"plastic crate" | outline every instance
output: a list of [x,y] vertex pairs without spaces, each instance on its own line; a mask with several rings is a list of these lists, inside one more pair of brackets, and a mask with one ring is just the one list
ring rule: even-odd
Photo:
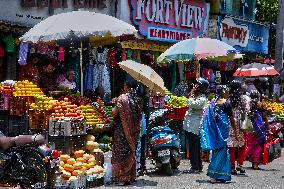
[[0,110],[0,130],[4,135],[8,136],[9,132],[9,111],[7,110]]
[[29,134],[29,124],[28,126],[29,121],[27,116],[9,116],[9,129],[8,136],[14,137],[20,135],[25,135]]
[[48,142],[53,143],[54,143],[55,148],[60,151],[62,151],[63,154],[70,154],[70,155],[74,154],[75,151],[84,149],[85,143],[85,141],[84,136],[49,136],[48,138]]
[[86,127],[83,120],[81,121],[60,121],[55,121],[49,120],[49,135],[52,136],[68,136],[85,135],[86,133]]

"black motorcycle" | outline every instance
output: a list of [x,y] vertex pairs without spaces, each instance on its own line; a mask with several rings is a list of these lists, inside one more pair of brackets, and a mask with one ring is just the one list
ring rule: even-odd
[[[10,137],[5,137],[7,140],[4,142],[8,143],[8,148],[0,150],[0,183],[3,184],[12,184],[10,185],[19,184],[22,189],[30,188],[34,188],[35,184],[40,183],[45,183],[40,187],[43,188],[50,189],[54,188],[56,176],[57,167],[59,160],[59,154],[57,150],[52,149],[50,145],[41,143],[37,141],[35,136],[32,142],[33,136],[29,135],[15,137],[13,141],[14,144],[10,145]],[[17,144],[17,140],[22,140],[26,144]],[[3,145],[3,139],[2,142]]]

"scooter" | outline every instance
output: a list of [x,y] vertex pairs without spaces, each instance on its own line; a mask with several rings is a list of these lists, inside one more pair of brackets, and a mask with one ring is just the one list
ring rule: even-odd
[[[165,172],[167,175],[171,176],[173,173],[173,169],[177,169],[180,164],[181,157],[179,148],[180,146],[179,140],[173,130],[169,128],[166,124],[160,123],[164,121],[151,121],[149,124],[153,126],[149,135],[150,147],[152,158],[155,162],[158,169]],[[160,115],[159,120],[164,120],[163,115]]]

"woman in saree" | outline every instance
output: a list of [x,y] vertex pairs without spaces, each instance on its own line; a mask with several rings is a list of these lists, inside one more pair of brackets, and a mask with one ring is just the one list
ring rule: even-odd
[[263,159],[263,155],[264,145],[266,141],[266,137],[268,133],[269,127],[266,112],[261,102],[260,101],[260,94],[259,92],[255,90],[250,93],[251,103],[251,111],[250,113],[251,117],[252,129],[251,131],[246,133],[247,147],[245,156],[247,161],[250,161],[252,164],[252,168],[256,170],[260,170],[259,165],[262,163]]
[[[233,116],[231,104],[228,100],[229,94],[228,90],[226,86],[218,86],[216,93],[217,93],[217,98],[212,100],[211,102],[204,112],[203,120],[201,122],[200,132],[201,138],[201,147],[203,151],[208,150],[212,150],[212,156],[211,161],[209,165],[207,175],[211,178],[210,182],[213,184],[218,182],[222,182],[224,183],[231,180],[231,173],[230,156],[227,143],[229,136],[229,128],[231,124],[235,132],[235,124]],[[235,133],[235,137],[237,136]]]
[[137,83],[133,81],[125,83],[124,87],[124,93],[117,98],[113,100],[115,106],[112,111],[112,113],[115,119],[113,139],[112,162],[112,175],[114,180],[117,184],[121,186],[131,184],[136,178],[136,147],[138,140],[139,136],[140,126],[142,111],[142,99],[138,95],[136,91]]

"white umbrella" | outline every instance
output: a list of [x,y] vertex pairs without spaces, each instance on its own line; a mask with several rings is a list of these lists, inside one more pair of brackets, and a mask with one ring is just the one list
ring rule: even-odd
[[114,37],[124,35],[135,35],[137,31],[134,26],[131,25],[114,17],[103,14],[93,12],[85,11],[74,11],[72,12],[63,13],[51,16],[37,24],[21,37],[21,41],[27,41],[35,43],[41,40],[46,42],[56,40],[62,39],[66,39],[71,31],[75,36],[82,37],[92,35],[103,36],[109,33]]
[[[116,37],[124,35],[136,35],[137,31],[134,26],[131,25],[114,17],[103,14],[93,12],[85,11],[74,11],[72,12],[63,13],[51,16],[37,24],[21,37],[21,40],[24,41],[36,43],[40,40],[45,42],[63,39],[67,39],[70,34],[74,35],[78,37],[86,37],[92,35],[99,36],[103,36],[111,34],[111,36]],[[80,60],[81,74],[81,92],[83,95],[83,83],[82,60],[82,41],[81,44],[81,56]]]

